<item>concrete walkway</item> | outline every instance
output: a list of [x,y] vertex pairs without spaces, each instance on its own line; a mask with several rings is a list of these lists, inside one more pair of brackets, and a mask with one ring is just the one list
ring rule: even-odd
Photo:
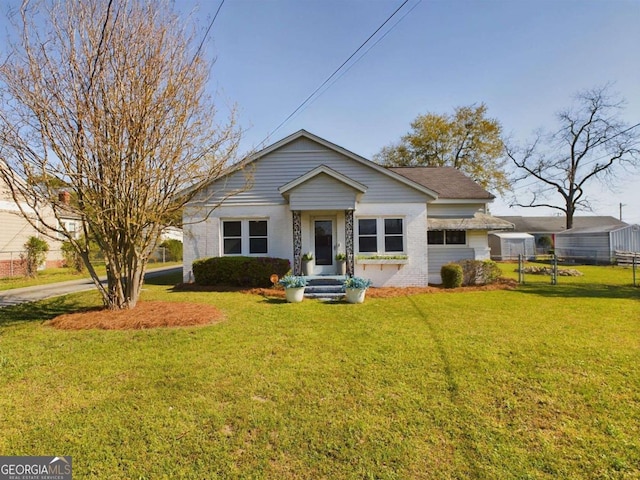
[[[89,290],[96,288],[94,283],[89,277],[84,279],[20,288],[0,291],[0,308],[12,305],[37,301],[53,297]],[[163,275],[183,271],[181,266],[173,267],[163,267],[146,270],[145,279],[147,279]],[[106,282],[106,277],[99,277],[102,283]]]

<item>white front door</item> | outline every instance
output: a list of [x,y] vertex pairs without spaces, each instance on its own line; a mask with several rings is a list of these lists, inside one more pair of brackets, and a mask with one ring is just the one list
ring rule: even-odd
[[335,217],[317,217],[313,219],[313,242],[315,263],[314,274],[335,274],[335,244],[336,232],[335,234],[336,221]]

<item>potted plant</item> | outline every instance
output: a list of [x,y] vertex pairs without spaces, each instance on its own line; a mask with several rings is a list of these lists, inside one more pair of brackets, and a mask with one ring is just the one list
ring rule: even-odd
[[305,276],[310,276],[313,274],[313,270],[314,266],[313,263],[314,257],[312,252],[308,252],[302,255],[302,274]]
[[365,298],[366,291],[371,285],[371,280],[358,277],[348,277],[343,284],[345,288],[345,298],[348,303],[363,303]]
[[292,303],[298,303],[302,301],[304,297],[304,293],[307,283],[305,278],[300,276],[286,275],[281,279],[277,282],[285,288],[285,294],[287,302]]
[[337,263],[337,273],[340,275],[346,275],[346,254],[342,252],[340,252],[336,254],[335,259]]

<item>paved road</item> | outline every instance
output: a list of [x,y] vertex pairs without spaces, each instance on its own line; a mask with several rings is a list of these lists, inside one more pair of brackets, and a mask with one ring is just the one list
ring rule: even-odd
[[[96,288],[92,279],[85,279],[28,287],[0,291],[0,308],[18,304],[37,301],[53,297],[92,289]],[[156,277],[162,275],[181,271],[183,267],[159,267],[161,268],[149,269],[145,275],[145,279]],[[102,283],[106,282],[106,277],[100,277]]]

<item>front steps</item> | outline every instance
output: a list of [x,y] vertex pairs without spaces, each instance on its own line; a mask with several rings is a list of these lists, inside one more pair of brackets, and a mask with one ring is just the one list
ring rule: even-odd
[[313,298],[327,300],[338,300],[344,297],[344,290],[343,283],[347,276],[333,275],[315,275],[313,276],[306,276],[307,284],[304,295],[308,298]]

